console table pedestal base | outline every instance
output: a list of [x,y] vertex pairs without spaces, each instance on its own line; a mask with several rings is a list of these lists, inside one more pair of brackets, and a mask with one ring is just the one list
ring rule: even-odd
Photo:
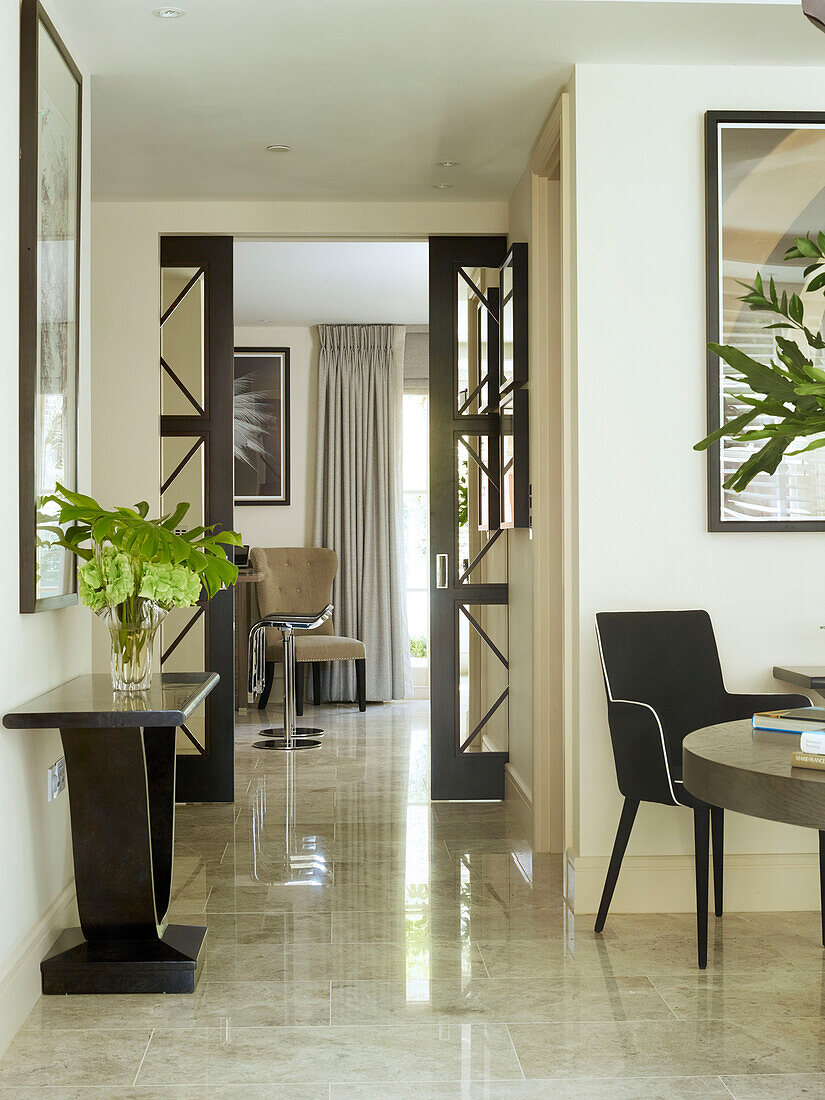
[[42,989],[45,995],[68,994],[126,994],[149,993],[181,994],[194,992],[205,953],[202,949],[207,929],[203,927],[170,924],[161,939],[90,943],[85,940],[80,928],[67,928],[60,936],[41,963]]

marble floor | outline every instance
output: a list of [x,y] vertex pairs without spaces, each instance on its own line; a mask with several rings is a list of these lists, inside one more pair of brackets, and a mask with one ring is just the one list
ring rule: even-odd
[[582,1098],[825,1098],[825,967],[816,913],[728,915],[711,925],[710,965],[704,974],[696,970],[693,916],[611,916],[603,938],[592,934],[592,916],[574,920],[562,903],[560,858],[534,855],[504,804],[429,804],[427,705],[371,706],[365,716],[348,706],[305,710],[328,730],[321,750],[287,756],[254,749],[257,713],[237,729],[236,805],[189,805],[178,808],[173,919],[208,925],[205,971],[194,996],[42,997],[0,1063],[0,1097],[237,1098],[276,1100],[551,1100]]

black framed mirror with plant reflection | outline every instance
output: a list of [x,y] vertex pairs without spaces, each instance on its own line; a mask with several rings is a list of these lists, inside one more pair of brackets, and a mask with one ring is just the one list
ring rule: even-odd
[[75,557],[56,543],[50,527],[56,524],[55,505],[39,505],[59,484],[77,490],[78,456],[78,385],[79,359],[82,78],[78,68],[38,0],[23,0],[21,13],[20,150],[20,341],[19,346],[20,610],[24,613],[53,609],[77,602]]
[[[825,112],[710,111],[706,115],[707,255],[707,341],[708,435],[719,432],[724,424],[733,430],[697,445],[708,449],[708,530],[713,531],[825,531],[825,449],[806,447],[811,438],[796,438],[780,424],[783,440],[769,440],[782,406],[770,403],[782,389],[782,357],[801,355],[810,362],[813,383],[825,365],[819,342],[825,314],[825,298],[810,268],[812,253],[794,254],[796,238],[816,237],[825,227]],[[779,369],[778,390],[761,392],[760,379],[770,387],[769,373]],[[806,414],[791,385],[787,407]],[[762,303],[749,292],[762,286],[768,299]],[[747,381],[748,361],[756,373]]]

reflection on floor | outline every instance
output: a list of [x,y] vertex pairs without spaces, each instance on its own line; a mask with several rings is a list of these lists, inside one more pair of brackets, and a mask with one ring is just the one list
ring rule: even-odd
[[0,1096],[185,1098],[228,1097],[274,1100],[497,1100],[590,1098],[825,1097],[825,973],[816,914],[730,915],[713,925],[708,972],[696,969],[693,916],[612,916],[604,938],[593,936],[591,916],[574,926],[561,901],[559,859],[532,855],[504,805],[429,804],[426,703],[371,707],[365,716],[345,707],[306,711],[328,730],[322,749],[288,758],[252,748],[257,728],[251,721],[238,729],[236,805],[179,808],[173,917],[209,925],[206,973],[193,997],[42,997],[0,1065]]

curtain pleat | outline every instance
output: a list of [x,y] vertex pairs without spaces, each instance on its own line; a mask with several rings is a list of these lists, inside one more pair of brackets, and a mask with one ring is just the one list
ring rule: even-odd
[[[320,325],[318,424],[314,543],[337,551],[340,566],[333,591],[335,633],[360,639],[365,643],[367,697],[372,700],[400,699],[412,695],[404,574],[401,411],[403,368],[403,342],[398,325]],[[349,700],[355,697],[354,667],[351,662],[330,662],[322,676],[323,695],[334,700]]]

